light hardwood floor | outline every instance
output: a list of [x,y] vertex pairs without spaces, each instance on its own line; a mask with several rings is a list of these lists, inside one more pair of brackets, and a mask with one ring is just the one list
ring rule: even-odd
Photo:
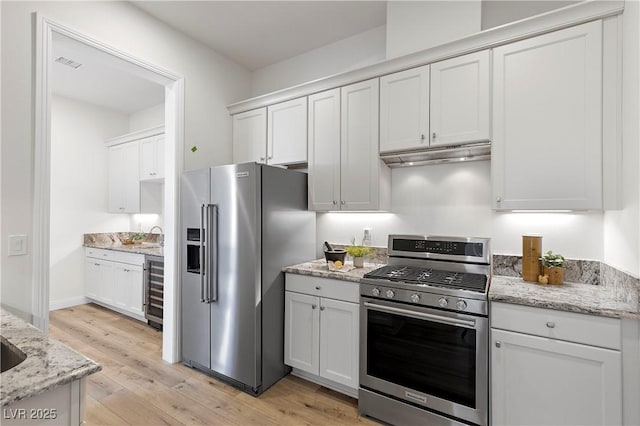
[[162,335],[145,324],[93,304],[89,304],[50,312],[50,333],[54,337],[101,364],[103,370],[88,377],[85,420],[87,425],[159,425],[163,424],[246,425],[373,425],[378,423],[357,414],[357,400],[292,376],[287,376],[256,399],[222,382],[179,364],[169,364],[161,360]]

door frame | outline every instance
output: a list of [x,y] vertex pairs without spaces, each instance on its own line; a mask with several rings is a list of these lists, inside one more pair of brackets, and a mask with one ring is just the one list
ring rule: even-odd
[[180,249],[178,242],[180,215],[179,179],[184,167],[184,77],[178,74],[130,55],[98,40],[36,13],[35,18],[35,132],[33,186],[33,217],[32,221],[33,247],[32,280],[32,308],[34,325],[43,331],[48,333],[49,319],[49,301],[50,267],[49,261],[50,219],[51,122],[51,85],[53,32],[60,34],[102,51],[126,62],[148,79],[165,86],[165,162],[164,213],[165,229],[169,231],[165,237],[164,255],[165,263],[165,278],[162,359],[172,363],[180,361],[179,340],[179,319],[178,262]]

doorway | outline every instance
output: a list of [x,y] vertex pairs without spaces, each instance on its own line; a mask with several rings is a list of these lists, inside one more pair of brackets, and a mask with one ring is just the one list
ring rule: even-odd
[[164,159],[165,179],[162,193],[163,217],[165,240],[164,253],[165,261],[164,320],[162,354],[164,361],[179,362],[177,263],[179,247],[176,243],[179,219],[179,179],[183,165],[183,130],[184,80],[181,76],[136,58],[42,16],[36,16],[36,95],[34,203],[33,280],[33,302],[34,324],[43,331],[48,329],[51,275],[50,263],[52,178],[52,120],[54,60],[54,47],[62,41],[69,43],[79,52],[108,59],[109,66],[133,77],[164,89],[164,116],[165,132]]

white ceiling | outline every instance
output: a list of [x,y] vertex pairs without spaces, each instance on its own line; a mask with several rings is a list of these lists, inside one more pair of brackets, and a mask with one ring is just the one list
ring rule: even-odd
[[234,61],[252,71],[356,34],[386,24],[386,1],[133,1],[134,5],[176,29],[201,42]]
[[141,68],[63,35],[53,32],[53,60],[61,56],[83,64],[77,69],[54,62],[51,81],[53,93],[128,114],[163,103],[165,91],[163,86],[144,77],[149,72]]

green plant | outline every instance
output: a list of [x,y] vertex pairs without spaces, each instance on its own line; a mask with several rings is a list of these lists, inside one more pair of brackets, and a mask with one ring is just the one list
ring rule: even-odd
[[556,267],[563,267],[566,263],[566,259],[560,254],[553,254],[552,251],[548,251],[544,256],[540,258],[544,267],[549,267],[547,268]]
[[146,234],[143,232],[139,232],[132,234],[131,239],[134,240],[141,240],[145,238]]
[[347,254],[353,257],[363,257],[369,255],[374,251],[369,247],[355,244],[355,237],[351,240],[351,245],[345,247]]

